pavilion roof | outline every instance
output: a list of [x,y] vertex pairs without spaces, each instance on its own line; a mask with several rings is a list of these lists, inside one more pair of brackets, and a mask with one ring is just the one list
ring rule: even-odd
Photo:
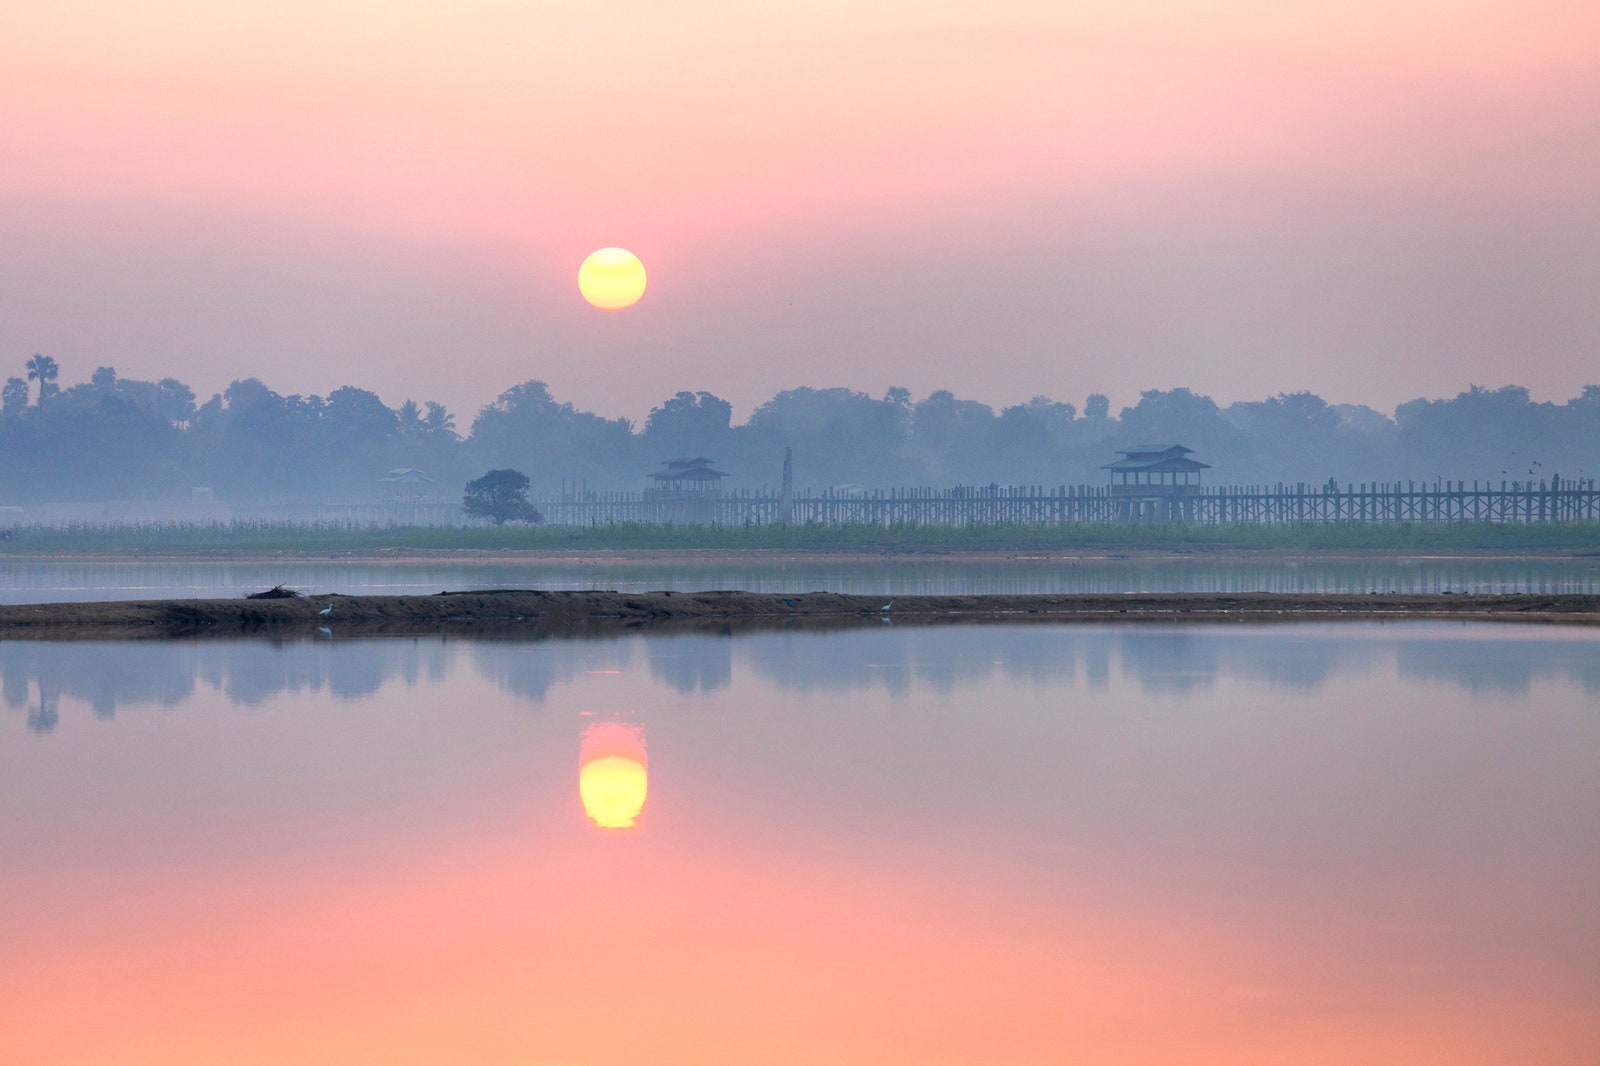
[[1163,458],[1143,459],[1130,457],[1110,464],[1105,464],[1100,468],[1114,471],[1160,472],[1194,472],[1210,468],[1211,465],[1181,456],[1172,456]]
[[379,479],[380,483],[430,482],[434,480],[427,476],[424,471],[414,468],[395,468],[388,471],[388,477]]
[[1115,462],[1103,465],[1102,469],[1133,472],[1193,472],[1210,468],[1210,464],[1187,458],[1194,450],[1180,444],[1165,445],[1137,445],[1117,451],[1123,458]]
[[711,481],[730,476],[726,473],[715,469],[710,465],[713,460],[703,457],[666,459],[662,464],[667,469],[649,474],[649,477],[660,482],[697,481]]

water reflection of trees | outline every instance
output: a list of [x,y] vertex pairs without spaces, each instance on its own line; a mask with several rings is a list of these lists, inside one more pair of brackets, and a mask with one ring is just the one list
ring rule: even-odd
[[688,694],[712,692],[727,687],[732,681],[735,642],[731,630],[713,636],[674,637],[645,641],[651,675],[681,693]]
[[1600,696],[1600,646],[1591,641],[1547,641],[1518,639],[1506,641],[1465,640],[1457,641],[1414,641],[1401,644],[1397,651],[1398,672],[1402,677],[1419,681],[1451,683],[1474,694],[1518,694],[1527,692],[1535,682],[1563,681],[1580,686],[1587,696]]
[[545,700],[552,689],[591,672],[627,671],[636,668],[642,658],[652,677],[683,693],[711,692],[728,686],[732,682],[734,651],[737,641],[727,629],[717,632],[647,634],[642,640],[632,635],[613,634],[594,638],[496,641],[474,645],[473,662],[478,673],[512,695],[537,702]]
[[1103,687],[1115,675],[1151,694],[1180,694],[1203,689],[1223,678],[1239,679],[1282,690],[1314,691],[1338,674],[1393,669],[1404,679],[1455,686],[1467,691],[1525,692],[1538,680],[1576,684],[1589,694],[1600,693],[1600,650],[1592,640],[1538,639],[1495,640],[1484,629],[1456,639],[1393,626],[1382,634],[1320,627],[1102,626],[1041,625],[1024,627],[971,626],[947,629],[912,627],[839,635],[821,642],[812,634],[766,635],[750,638],[761,650],[744,656],[752,668],[785,690],[826,692],[878,686],[904,695],[912,685],[941,692],[993,676],[1038,682],[1071,681],[1081,674],[1092,688]]
[[189,698],[196,686],[197,664],[193,646],[138,643],[54,643],[25,641],[0,643],[0,674],[5,679],[0,693],[9,709],[27,708],[30,729],[49,733],[59,721],[59,702],[63,696],[88,704],[97,718],[111,719],[121,705],[173,706]]
[[0,697],[11,710],[27,709],[30,728],[47,733],[57,725],[62,697],[89,705],[97,718],[110,719],[122,708],[169,708],[191,699],[202,685],[225,696],[234,705],[253,706],[285,693],[325,692],[342,699],[360,699],[374,694],[391,681],[413,684],[420,680],[442,681],[446,671],[447,650],[438,640],[410,639],[343,643],[299,641],[283,642],[221,641],[202,644],[152,642],[63,643],[26,641],[0,643]]
[[[1593,640],[1477,628],[1460,637],[1396,624],[1380,632],[1295,626],[886,626],[864,630],[670,634],[616,634],[587,639],[474,641],[470,658],[477,673],[513,696],[535,703],[587,672],[629,671],[643,665],[655,680],[685,695],[712,693],[732,685],[736,663],[787,692],[823,694],[877,686],[902,697],[916,690],[946,692],[993,677],[1045,685],[1082,679],[1094,690],[1119,679],[1155,696],[1203,690],[1221,679],[1239,679],[1282,690],[1314,691],[1335,675],[1392,670],[1404,679],[1477,693],[1522,694],[1540,682],[1574,684],[1591,696],[1600,695],[1600,655]],[[193,697],[202,685],[240,706],[254,706],[286,693],[326,693],[341,700],[369,698],[387,685],[445,681],[452,653],[446,640],[420,637],[349,641],[162,643],[0,642],[0,699],[39,733],[56,728],[63,698],[86,704],[99,719],[111,719],[120,708],[173,707]]]
[[473,644],[471,659],[476,672],[508,693],[532,702],[543,702],[552,689],[589,672],[627,669],[634,659],[635,642],[614,639],[547,639],[534,640],[498,640]]

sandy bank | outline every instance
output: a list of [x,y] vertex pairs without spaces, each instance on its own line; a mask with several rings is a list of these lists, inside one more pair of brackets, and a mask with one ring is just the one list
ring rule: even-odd
[[342,636],[402,632],[556,633],[598,627],[741,625],[761,628],[792,625],[911,624],[1012,621],[1175,621],[1200,622],[1431,618],[1600,624],[1600,595],[1556,595],[1188,593],[1121,595],[973,595],[872,597],[829,593],[773,594],[732,591],[623,593],[607,591],[487,591],[415,596],[319,596],[303,599],[265,600],[242,599],[127,601],[0,606],[0,638],[72,638],[317,633],[321,626]]

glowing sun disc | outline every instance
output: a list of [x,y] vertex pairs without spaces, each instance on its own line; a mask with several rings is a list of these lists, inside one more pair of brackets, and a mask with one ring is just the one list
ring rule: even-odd
[[586,301],[597,308],[609,311],[617,311],[630,307],[640,299],[646,287],[646,275],[642,263],[633,253],[619,247],[607,247],[595,251],[584,260],[578,271],[578,283],[580,292]]
[[639,760],[620,755],[607,755],[587,761],[581,768],[579,783],[580,798],[586,813],[594,824],[604,829],[625,829],[635,825],[647,799],[647,768]]

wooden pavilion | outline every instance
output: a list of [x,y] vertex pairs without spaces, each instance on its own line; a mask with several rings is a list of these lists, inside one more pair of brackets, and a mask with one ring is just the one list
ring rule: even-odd
[[655,493],[657,498],[676,499],[712,499],[721,497],[721,479],[730,475],[713,468],[711,459],[702,457],[669,459],[662,463],[664,469],[647,475],[656,482]]
[[1110,493],[1120,502],[1116,513],[1123,521],[1189,520],[1192,516],[1191,498],[1200,493],[1200,472],[1211,465],[1190,458],[1194,451],[1180,444],[1164,445],[1138,445],[1118,451],[1123,458],[1102,467],[1110,472]]

